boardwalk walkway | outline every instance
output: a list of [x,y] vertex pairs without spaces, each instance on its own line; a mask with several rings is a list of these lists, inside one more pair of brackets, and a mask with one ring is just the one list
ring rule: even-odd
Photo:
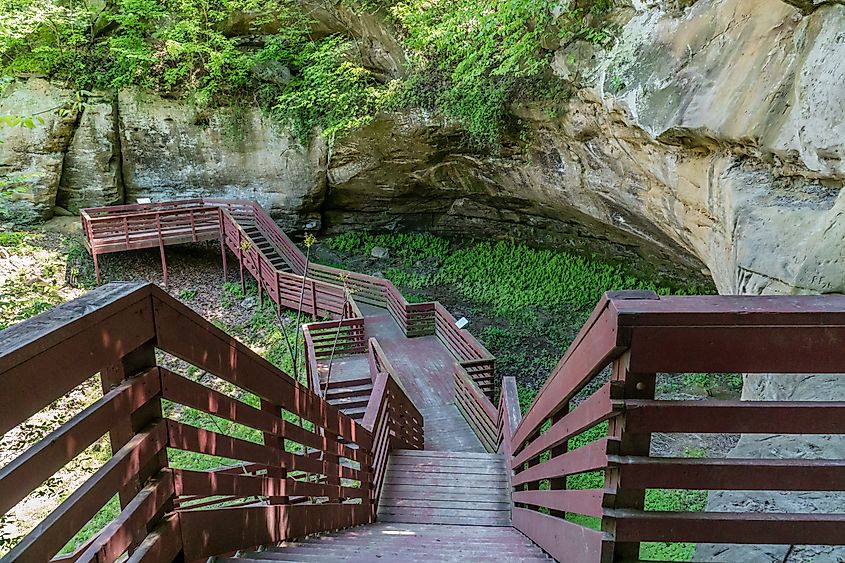
[[[407,395],[422,414],[425,421],[425,449],[458,452],[485,452],[484,447],[456,407],[453,374],[454,357],[436,336],[407,338],[387,310],[365,305],[361,309],[365,316],[366,338],[376,338],[395,369],[396,374]],[[368,390],[369,369],[366,355],[352,355],[333,359],[329,401],[354,418],[362,414],[365,406],[359,406],[363,396],[357,395],[358,401],[351,407],[344,406],[344,399],[332,399],[332,389],[348,389],[350,385],[359,385]],[[321,383],[325,385],[328,360],[317,362],[321,367]]]

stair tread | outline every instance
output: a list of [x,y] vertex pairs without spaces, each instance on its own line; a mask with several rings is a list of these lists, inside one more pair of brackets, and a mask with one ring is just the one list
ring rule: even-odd
[[547,555],[537,546],[508,524],[485,526],[467,526],[459,524],[440,524],[390,523],[381,521],[376,523],[323,534],[264,548],[260,551],[247,551],[234,558],[216,558],[217,563],[265,563],[269,561],[287,561],[291,562],[326,561],[367,562],[404,560],[410,562],[418,561],[435,562],[486,562],[492,559],[501,559],[509,561],[550,561]]

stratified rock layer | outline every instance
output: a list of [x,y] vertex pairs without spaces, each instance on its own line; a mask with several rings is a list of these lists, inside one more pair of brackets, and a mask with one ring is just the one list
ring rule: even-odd
[[62,170],[64,156],[74,134],[77,115],[75,111],[60,114],[56,111],[71,100],[72,93],[54,86],[41,78],[25,81],[19,81],[9,86],[0,100],[0,115],[32,117],[34,126],[0,127],[0,223],[7,221],[24,224],[46,220],[52,217]]
[[293,227],[321,202],[325,188],[326,142],[317,136],[309,147],[303,147],[288,133],[272,126],[258,110],[246,109],[235,112],[223,110],[202,114],[190,110],[183,103],[130,90],[120,92],[118,100],[123,178],[126,198],[129,202],[145,196],[156,201],[196,197],[218,197],[256,200],[286,227]]

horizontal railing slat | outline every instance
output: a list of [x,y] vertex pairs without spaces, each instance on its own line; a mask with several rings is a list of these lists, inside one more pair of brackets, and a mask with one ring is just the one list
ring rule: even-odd
[[693,542],[700,543],[738,543],[792,545],[839,545],[845,542],[845,513],[831,514],[805,513],[766,513],[756,512],[740,513],[720,512],[698,513],[648,512],[632,510],[612,510],[607,515],[615,520],[617,541]]
[[328,462],[280,451],[275,448],[188,425],[172,420],[166,421],[170,447],[193,452],[262,464],[268,467],[332,476],[338,476],[350,479],[358,479],[361,475],[360,471]]
[[23,453],[17,456],[0,470],[0,513],[5,513],[17,503],[111,429],[118,421],[127,416],[158,395],[160,391],[158,368],[152,368],[142,375],[117,387],[73,417],[54,431],[48,434]]
[[603,438],[535,465],[527,469],[521,470],[516,464],[513,469],[517,472],[512,481],[514,486],[531,482],[606,468],[608,463],[608,446],[610,442],[608,438]]
[[611,400],[612,383],[608,382],[604,386],[582,402],[550,427],[542,434],[528,444],[513,460],[514,465],[520,465],[548,450],[566,442],[570,438],[607,419],[614,415],[614,407]]
[[603,501],[606,491],[602,489],[562,490],[520,490],[512,492],[512,499],[514,503],[529,504],[533,506],[602,518],[603,514]]
[[117,452],[90,478],[70,495],[61,505],[43,520],[6,555],[5,561],[48,561],[116,494],[121,487],[131,480],[150,459],[165,447],[167,440],[164,423],[159,421],[151,430],[136,435],[122,448]]
[[182,470],[173,470],[177,495],[195,496],[198,498],[221,495],[230,495],[236,498],[251,497],[262,497],[305,496],[337,498],[366,498],[369,494],[368,489],[344,487],[323,483],[316,483],[286,478],[275,478],[262,475],[250,475]]
[[845,434],[845,402],[808,401],[804,402],[752,401],[663,401],[625,400],[624,405],[626,416],[626,430],[632,433],[653,432],[706,433],[724,433],[807,434]]
[[315,448],[335,456],[341,456],[356,460],[360,459],[360,451],[327,439],[283,419],[279,416],[275,416],[169,371],[161,367],[163,397],[174,402],[200,410],[209,414],[285,438],[311,448]]
[[152,481],[139,492],[135,497],[121,512],[116,519],[106,526],[80,556],[81,561],[116,561],[130,546],[139,532],[142,537],[147,535],[147,524],[153,520],[174,493],[173,478],[170,470],[165,469]]
[[653,488],[715,490],[845,491],[845,460],[805,459],[737,459],[653,458],[610,455],[608,461],[621,467],[621,487],[634,489]]
[[512,516],[513,526],[531,539],[544,550],[558,561],[587,562],[601,562],[602,546],[605,536],[601,531],[593,530],[559,518],[523,508],[514,508]]

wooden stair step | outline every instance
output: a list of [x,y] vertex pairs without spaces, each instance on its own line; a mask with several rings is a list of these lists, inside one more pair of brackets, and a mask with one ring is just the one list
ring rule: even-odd
[[366,406],[360,406],[358,407],[344,408],[340,408],[341,412],[352,418],[356,420],[363,418],[366,412]]
[[[368,373],[365,375],[354,379],[350,378],[339,380],[334,377],[334,374],[329,386],[329,391],[336,389],[368,386],[372,387],[373,383],[371,378]],[[324,387],[325,383],[325,378],[320,382]]]
[[390,453],[392,458],[409,458],[418,457],[431,458],[438,457],[436,458],[486,459],[502,459],[501,454],[482,453],[472,452],[457,452],[429,450],[396,450]]
[[364,396],[362,397],[354,397],[334,398],[328,399],[328,403],[344,410],[350,408],[366,407],[369,401],[369,396]]
[[[334,385],[330,385],[327,395],[328,400],[353,396],[361,396],[365,395],[368,396],[372,393],[373,387],[372,382],[360,385],[347,385],[335,387]],[[344,384],[347,382],[338,382]]]
[[402,523],[406,522],[419,523],[442,524],[454,524],[470,526],[507,526],[511,524],[510,516],[505,517],[457,516],[451,516],[447,514],[441,515],[397,514],[388,513],[384,514],[379,513],[378,519],[382,522],[391,523]]

